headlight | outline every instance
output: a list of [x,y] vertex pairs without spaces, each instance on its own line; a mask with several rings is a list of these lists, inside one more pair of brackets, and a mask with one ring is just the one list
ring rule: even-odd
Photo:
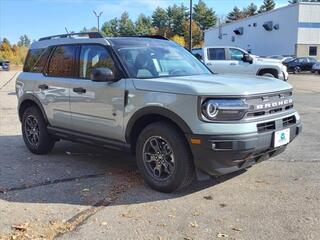
[[247,103],[242,99],[207,99],[203,101],[202,102],[200,107],[201,111],[201,116],[202,120],[207,121],[226,121],[239,120],[243,118],[249,107]]

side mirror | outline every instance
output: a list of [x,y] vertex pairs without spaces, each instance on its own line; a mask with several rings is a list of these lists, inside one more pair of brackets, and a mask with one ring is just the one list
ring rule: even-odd
[[94,68],[91,73],[90,78],[92,81],[101,82],[110,82],[115,80],[115,77],[113,71],[111,69],[104,67],[100,67],[102,68]]
[[250,55],[245,53],[246,54],[243,54],[242,60],[243,62],[247,62],[251,64],[253,63],[253,59]]

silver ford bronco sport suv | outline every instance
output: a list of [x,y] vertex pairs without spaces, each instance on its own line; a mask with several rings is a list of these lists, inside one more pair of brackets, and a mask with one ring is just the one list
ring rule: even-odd
[[196,175],[199,179],[209,175],[221,175],[247,168],[254,164],[283,152],[287,145],[301,132],[301,123],[299,115],[293,108],[292,88],[288,83],[273,78],[237,75],[224,75],[214,74],[190,53],[179,45],[166,39],[157,36],[105,38],[99,33],[85,33],[53,36],[40,39],[32,44],[26,59],[23,71],[16,80],[16,91],[18,98],[18,111],[22,126],[23,139],[28,149],[34,154],[44,154],[49,152],[57,141],[64,139],[120,150],[126,150],[136,155],[137,165],[146,182],[154,189],[165,192],[171,192],[189,185]]

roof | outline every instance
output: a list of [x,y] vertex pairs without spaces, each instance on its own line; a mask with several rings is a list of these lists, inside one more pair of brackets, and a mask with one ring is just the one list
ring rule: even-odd
[[212,30],[217,29],[220,27],[222,27],[238,23],[244,21],[250,20],[261,16],[271,14],[277,11],[281,11],[281,10],[293,7],[297,7],[300,5],[320,5],[320,3],[318,2],[297,2],[299,3],[291,4],[286,5],[288,6],[281,7],[265,12],[259,13],[255,15],[240,19],[239,20],[233,21],[229,23],[224,23],[220,25],[212,27],[204,31],[206,32]]
[[104,38],[59,38],[57,39],[53,39],[38,41],[34,42],[31,44],[30,49],[46,48],[47,47],[57,45],[68,44],[72,44],[91,43],[99,43],[105,45],[110,45],[110,43]]

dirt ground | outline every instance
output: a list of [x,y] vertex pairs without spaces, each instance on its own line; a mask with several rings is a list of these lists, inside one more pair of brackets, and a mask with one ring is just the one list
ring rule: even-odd
[[320,75],[302,74],[290,75],[289,81],[295,88],[295,106],[301,115],[303,123],[303,132],[287,149],[283,154],[254,166],[248,170],[202,182],[194,182],[187,191],[171,194],[165,194],[154,191],[145,185],[136,169],[134,158],[122,153],[64,141],[59,142],[50,154],[42,156],[31,154],[25,147],[21,136],[20,125],[16,111],[17,101],[14,89],[16,70],[8,72],[0,72],[0,239],[164,239],[300,239],[319,239],[320,233],[320,130],[319,122],[320,116]]

